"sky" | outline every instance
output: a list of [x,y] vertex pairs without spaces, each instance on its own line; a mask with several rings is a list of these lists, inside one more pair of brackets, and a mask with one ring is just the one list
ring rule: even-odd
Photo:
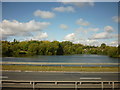
[[74,43],[80,43],[86,45],[91,45],[98,46],[104,43],[111,46],[115,46],[118,45],[118,23],[120,22],[120,18],[118,16],[118,3],[116,2],[75,2],[77,3],[71,2],[3,2],[2,5],[2,20],[0,24],[1,26],[2,24],[2,28],[0,28],[2,32],[2,40],[12,41],[16,39],[20,41],[29,40],[47,40],[52,41],[56,40],[61,42],[62,41],[70,41]]

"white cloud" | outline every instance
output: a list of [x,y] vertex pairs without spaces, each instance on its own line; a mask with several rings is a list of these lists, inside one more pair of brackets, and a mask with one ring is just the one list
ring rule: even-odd
[[[70,41],[74,43],[79,43],[85,45],[95,46],[99,46],[103,43],[107,43],[105,44],[115,46],[117,45],[117,41],[111,43],[109,42],[104,41],[106,40],[102,40],[103,39],[115,38],[117,35],[109,33],[111,35],[108,35],[107,31],[106,33],[104,32],[105,33],[100,33],[95,35],[94,38],[89,38],[91,39],[87,38],[79,37],[78,36],[76,33],[72,33],[67,35],[64,37],[64,41]],[[98,38],[99,40],[97,40]],[[100,39],[101,39],[101,40],[100,40]]]
[[117,40],[115,41],[110,42],[110,44],[108,45],[113,46],[118,46],[118,41]]
[[32,40],[30,39],[35,40],[39,40],[46,39],[48,36],[49,35],[45,32],[39,32],[36,36],[30,37],[29,40]]
[[68,26],[64,24],[62,24],[61,23],[60,28],[65,30],[68,29]]
[[99,31],[99,28],[91,28],[88,30],[96,32]]
[[0,24],[0,26],[3,26],[0,28],[2,35],[3,40],[4,39],[7,39],[7,37],[12,36],[17,36],[15,35],[20,36],[32,35],[31,34],[31,32],[34,32],[39,31],[44,29],[49,25],[51,24],[48,22],[37,22],[33,20],[30,21],[25,23],[14,20],[12,21],[7,20],[3,20]]
[[76,28],[76,33],[81,33],[82,32],[86,34],[88,34],[86,33],[93,31],[91,32],[95,32],[99,31],[99,28],[85,28],[81,27],[77,29]]
[[75,12],[75,10],[72,6],[69,6],[65,7],[59,7],[53,8],[54,11],[63,12]]
[[78,34],[82,32],[86,34],[88,33],[88,30],[84,29],[86,28],[81,27],[76,29],[76,33]]
[[75,33],[72,33],[67,35],[64,37],[65,42],[66,41],[75,41],[76,40],[76,36]]
[[120,17],[116,16],[112,17],[112,19],[113,21],[118,23],[119,21],[120,23]]
[[64,2],[63,0],[63,4],[67,4],[72,5],[79,7],[90,6],[94,6],[94,4],[93,0],[78,0],[78,2],[76,2],[73,0],[69,0],[69,2]]
[[86,45],[90,45],[93,46],[91,45],[97,46],[101,45],[100,44],[98,40],[88,40],[90,39],[86,40]]
[[96,34],[92,37],[95,39],[103,39],[110,38],[109,34],[107,32],[104,32]]
[[87,26],[91,24],[89,22],[84,20],[81,18],[77,20],[76,23],[76,24],[84,26]]
[[117,35],[115,34],[110,33],[106,32],[103,32],[93,35],[92,39],[106,39],[117,38]]
[[92,36],[92,39],[106,39],[117,38],[117,34],[115,34],[111,33],[115,30],[114,29],[112,26],[105,26],[104,28],[104,32],[98,33]]
[[75,39],[77,40],[72,43],[80,43],[80,44],[94,46],[92,45],[96,46],[100,46],[102,42],[98,41],[99,40],[89,39]]
[[38,16],[38,17],[47,19],[52,18],[56,15],[55,14],[49,11],[45,11],[37,10],[34,12],[34,16]]
[[107,27],[104,27],[104,30],[109,33],[113,32],[114,31],[113,27],[109,26],[105,26]]
[[89,45],[94,46],[92,45],[97,46],[101,46],[102,43],[104,43],[109,46],[118,46],[118,40],[116,40],[109,42],[111,41],[106,41],[102,40],[104,41],[98,40],[91,39],[93,40],[91,40],[87,39],[89,40],[84,40],[84,43],[82,44]]

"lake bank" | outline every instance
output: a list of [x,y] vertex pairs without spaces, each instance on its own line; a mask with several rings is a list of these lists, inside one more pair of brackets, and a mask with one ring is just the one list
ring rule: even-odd
[[73,67],[69,66],[71,67],[61,66],[63,67],[59,66],[37,66],[23,65],[2,65],[2,70],[9,70],[7,71],[11,70],[16,71],[14,70],[27,71],[55,71],[53,72],[58,71],[63,71],[68,72],[66,71],[73,72],[118,72],[118,71],[120,68],[119,66],[119,68],[117,67],[81,67],[75,66],[77,67]]
[[74,67],[72,66],[86,67],[114,67],[112,66],[117,67],[118,67],[119,64],[120,66],[120,63],[56,63],[44,62],[40,63],[42,62],[0,62],[0,64],[5,65],[25,65],[38,66],[70,66]]

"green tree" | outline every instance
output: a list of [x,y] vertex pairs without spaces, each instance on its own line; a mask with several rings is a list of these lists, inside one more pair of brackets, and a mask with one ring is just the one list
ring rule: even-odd
[[48,41],[38,41],[34,40],[26,41],[22,41],[20,42],[15,39],[14,40],[13,42],[4,41],[0,41],[2,42],[2,56],[8,56],[6,57],[13,56],[24,56],[31,55],[29,56],[36,55],[62,55],[79,54],[96,54],[107,55],[111,57],[120,57],[120,44],[118,47],[106,46],[106,44],[102,43],[100,47],[91,46],[79,44],[75,44],[69,41],[65,41],[61,42],[55,41],[52,42]]
[[83,52],[83,51],[82,47],[78,47],[77,49],[76,47],[76,54],[82,54]]
[[102,43],[100,47],[103,49],[107,46],[106,45],[105,43]]
[[60,43],[58,46],[57,53],[57,55],[64,55],[63,47],[62,47]]
[[2,41],[2,56],[12,56],[12,50],[10,48],[10,42],[6,41]]
[[108,55],[111,57],[117,57],[118,55],[118,48],[116,47],[109,47],[108,51]]
[[23,51],[27,51],[28,49],[29,43],[27,41],[23,41],[19,43],[18,42],[18,47]]
[[38,45],[39,46],[37,43],[31,43],[28,48],[28,55],[38,55],[39,49]]

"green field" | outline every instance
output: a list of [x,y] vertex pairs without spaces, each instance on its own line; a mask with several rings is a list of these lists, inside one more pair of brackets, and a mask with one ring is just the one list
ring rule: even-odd
[[62,71],[77,72],[118,72],[118,71],[120,68],[119,66],[119,68],[117,67],[82,67],[74,66],[76,67],[70,66],[66,67],[68,66],[37,66],[23,65],[2,65],[2,70],[13,70],[14,72],[14,70],[29,71]]

